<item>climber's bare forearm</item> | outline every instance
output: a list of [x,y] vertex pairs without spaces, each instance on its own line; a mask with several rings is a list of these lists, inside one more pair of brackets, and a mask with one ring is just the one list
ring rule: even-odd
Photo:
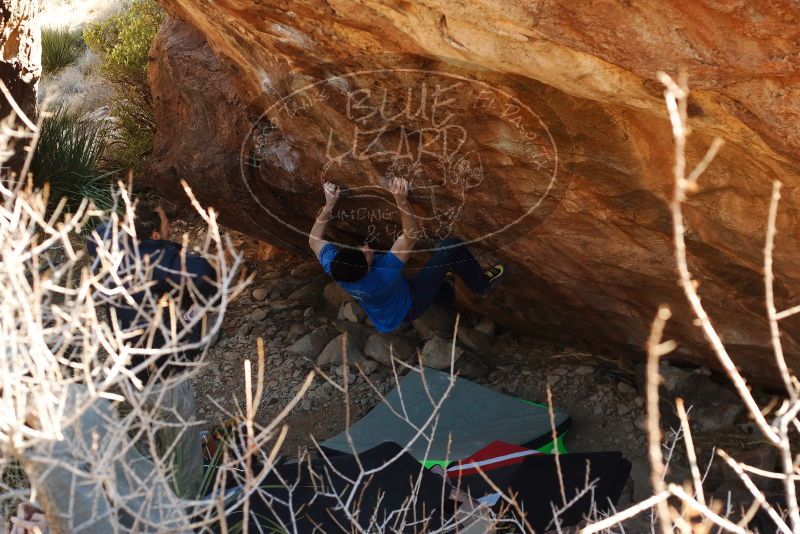
[[334,206],[331,202],[326,204],[319,213],[309,234],[309,245],[317,257],[327,241],[324,239]]
[[407,197],[396,199],[398,209],[400,209],[402,225],[405,237],[413,242],[419,234],[419,224]]
[[327,243],[324,239],[328,224],[330,221],[332,212],[340,194],[340,188],[335,184],[330,182],[322,183],[326,201],[324,206],[317,216],[314,224],[309,234],[309,245],[317,257],[322,249]]
[[406,262],[410,257],[419,234],[419,225],[407,196],[395,198],[397,206],[401,214],[403,233],[401,237],[397,239],[392,248],[392,252],[401,262]]

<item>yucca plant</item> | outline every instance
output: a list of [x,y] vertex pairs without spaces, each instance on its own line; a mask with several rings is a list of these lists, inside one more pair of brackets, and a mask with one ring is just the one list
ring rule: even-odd
[[54,74],[73,63],[80,57],[85,45],[80,31],[72,31],[66,26],[61,27],[47,28],[42,28],[42,67],[45,74]]
[[102,124],[85,119],[80,112],[71,110],[59,105],[43,121],[39,140],[34,157],[32,169],[36,183],[42,185],[49,182],[51,202],[56,203],[66,196],[68,208],[76,207],[84,197],[91,199],[100,207],[109,208],[112,204],[110,189],[111,173],[104,173],[101,169],[101,157],[105,147],[106,129]]

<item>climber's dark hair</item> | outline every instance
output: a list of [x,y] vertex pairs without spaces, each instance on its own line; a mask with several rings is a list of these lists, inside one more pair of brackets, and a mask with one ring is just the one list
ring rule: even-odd
[[150,239],[154,231],[160,230],[161,224],[161,219],[158,211],[159,205],[157,202],[150,200],[140,200],[135,204],[134,211],[134,224],[137,240]]
[[363,251],[358,249],[344,248],[338,251],[331,262],[330,267],[330,271],[334,280],[341,282],[355,282],[362,278],[367,272],[369,268],[366,257]]

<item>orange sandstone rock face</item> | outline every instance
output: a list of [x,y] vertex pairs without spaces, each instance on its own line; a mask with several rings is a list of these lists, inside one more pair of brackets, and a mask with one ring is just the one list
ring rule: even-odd
[[[217,207],[227,225],[281,246],[305,251],[308,230],[322,202],[321,182],[329,180],[347,188],[333,220],[333,237],[345,246],[368,241],[376,248],[387,247],[399,231],[399,215],[382,187],[394,175],[413,181],[412,200],[422,226],[419,249],[429,249],[440,239],[457,236],[469,242],[479,256],[506,261],[509,274],[491,297],[467,303],[504,324],[532,332],[586,342],[596,349],[640,354],[658,304],[667,303],[675,312],[667,333],[681,343],[677,357],[714,366],[714,361],[676,283],[669,210],[673,145],[656,72],[686,70],[691,82],[689,161],[697,162],[715,135],[727,142],[686,207],[689,257],[704,303],[737,362],[754,380],[776,384],[765,317],[762,250],[771,182],[779,178],[785,184],[778,222],[775,287],[779,309],[799,302],[800,264],[797,260],[800,123],[800,55],[797,48],[800,15],[789,0],[765,5],[743,2],[598,2],[587,5],[541,1],[324,1],[270,2],[161,0],[170,15],[153,47],[149,74],[157,108],[156,185],[179,198],[179,179],[187,179],[203,202]],[[796,334],[800,319],[790,318],[782,323],[790,366],[800,363]]]
[[[38,0],[5,0],[0,7],[0,79],[5,83],[18,105],[33,120],[35,116],[37,87],[41,72],[41,50],[39,25],[34,20],[37,13],[39,4]],[[5,118],[11,111],[11,107],[4,96],[0,100],[0,117]]]

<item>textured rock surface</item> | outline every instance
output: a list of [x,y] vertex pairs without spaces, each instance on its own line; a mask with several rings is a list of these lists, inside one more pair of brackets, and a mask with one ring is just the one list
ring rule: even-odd
[[[162,190],[180,197],[178,178],[188,179],[204,202],[218,206],[226,224],[284,247],[304,249],[306,231],[321,202],[320,182],[328,178],[354,189],[379,185],[387,175],[409,173],[424,187],[441,178],[438,189],[426,189],[414,199],[426,221],[428,243],[448,232],[479,241],[472,248],[508,262],[510,272],[492,297],[472,303],[501,324],[592,343],[600,349],[640,352],[657,304],[670,303],[675,313],[667,333],[681,342],[680,357],[713,365],[700,331],[693,326],[675,282],[668,209],[672,144],[655,71],[687,69],[693,89],[690,111],[694,132],[688,147],[690,161],[699,159],[714,134],[728,142],[703,180],[702,191],[687,204],[690,265],[702,283],[700,293],[737,362],[754,378],[769,382],[772,371],[764,311],[761,252],[771,180],[779,177],[787,185],[778,219],[776,290],[779,308],[797,303],[800,264],[795,258],[799,237],[800,131],[796,117],[800,110],[797,44],[800,18],[793,2],[658,2],[574,4],[548,1],[388,2],[315,1],[260,3],[231,0],[220,4],[162,0],[169,13],[190,23],[168,20],[153,47],[150,74],[157,107],[156,182]],[[375,82],[372,105],[385,88],[393,111],[411,86],[417,99],[426,80],[429,92],[457,76],[467,87],[451,105],[466,140],[457,156],[445,151],[444,172],[428,160],[410,170],[393,160],[331,156],[346,154],[356,127],[375,128],[362,100],[347,109],[340,93],[318,101],[304,86],[358,70],[399,67],[439,72],[424,79],[393,73],[337,81],[350,94]],[[399,218],[385,197],[376,192],[367,198],[345,198],[335,226],[342,241],[368,235],[376,219],[382,226],[375,243],[384,246]],[[800,319],[784,320],[784,340],[791,366],[800,363],[796,334]],[[381,116],[388,127],[377,146],[400,146],[408,140],[399,124]],[[532,215],[505,232],[486,236],[533,206]],[[408,54],[455,58],[464,64],[415,59]],[[489,88],[497,107],[475,95],[475,88]],[[411,139],[408,151],[418,155],[427,141]],[[526,116],[508,106],[515,101],[531,108]],[[528,125],[533,136],[520,135],[519,124]],[[441,135],[429,147],[441,150]]]
[[451,310],[442,306],[434,305],[419,318],[412,322],[413,327],[420,337],[426,340],[437,336],[446,339],[452,339],[456,320],[456,314]]
[[331,281],[324,287],[324,296],[329,305],[336,309],[340,308],[343,303],[353,300],[351,296],[343,289],[336,284],[335,282]]
[[[342,334],[331,340],[317,357],[316,364],[321,367],[332,365],[342,365],[345,355],[350,365],[358,365],[364,362],[365,358],[362,351],[361,346],[357,339],[353,336],[349,336],[346,334]],[[346,354],[342,351],[344,347]]]
[[335,336],[335,332],[325,328],[318,328],[302,337],[287,348],[287,352],[296,355],[305,357],[310,359],[315,358],[328,344]]
[[392,360],[398,360],[403,362],[407,362],[415,352],[417,347],[417,340],[412,336],[400,333],[388,334],[374,333],[367,339],[364,351],[365,355],[389,368],[396,364]]
[[464,353],[463,349],[457,346],[454,347],[452,342],[446,341],[438,337],[433,337],[425,343],[420,353],[420,360],[423,365],[438,369],[449,369],[452,363],[457,363]]
[[342,304],[337,315],[337,318],[349,321],[355,323],[362,323],[366,318],[366,314],[362,307],[353,301],[349,301]]
[[[0,6],[0,77],[24,112],[33,119],[36,105],[37,86],[41,73],[41,50],[39,26],[33,22],[39,6],[39,0],[6,0]],[[0,101],[0,117],[4,117],[12,110],[4,97]]]

